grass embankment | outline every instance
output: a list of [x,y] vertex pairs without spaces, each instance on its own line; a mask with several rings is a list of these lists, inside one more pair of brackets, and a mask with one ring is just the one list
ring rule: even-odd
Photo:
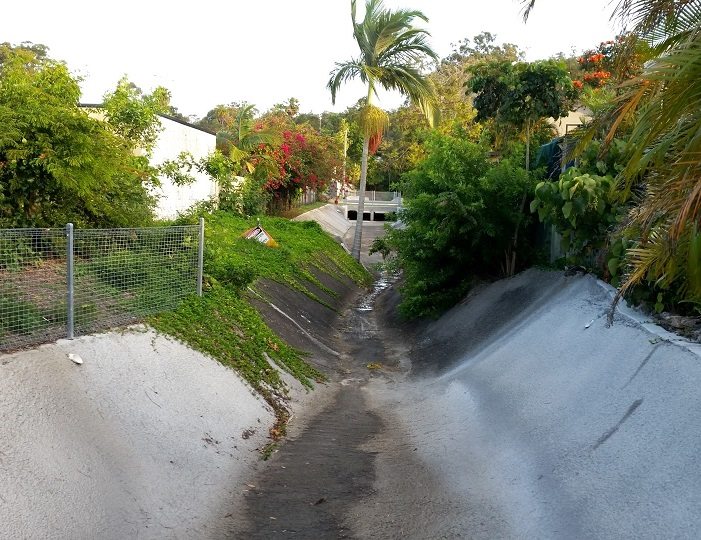
[[204,297],[191,297],[177,309],[151,318],[150,322],[158,330],[173,336],[236,370],[258,391],[275,410],[277,421],[269,433],[274,440],[283,435],[289,413],[284,404],[287,389],[277,370],[269,365],[266,355],[280,367],[293,375],[307,387],[311,387],[314,381],[322,381],[326,376],[304,361],[304,353],[287,345],[267,326],[260,315],[249,303],[246,297],[248,287],[255,289],[257,280],[269,279],[302,292],[316,301],[321,301],[313,292],[315,287],[335,296],[334,292],[323,285],[312,273],[317,269],[339,278],[345,276],[360,284],[369,284],[370,275],[314,222],[293,222],[280,218],[263,217],[261,224],[280,246],[273,248],[240,237],[245,230],[256,225],[256,219],[248,220],[220,212],[206,217],[205,282]]

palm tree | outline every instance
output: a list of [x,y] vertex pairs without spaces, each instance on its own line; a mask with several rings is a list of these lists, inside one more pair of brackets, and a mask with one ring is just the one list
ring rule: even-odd
[[250,159],[260,145],[274,145],[279,143],[281,138],[279,134],[271,130],[261,129],[255,129],[253,123],[254,105],[250,104],[241,107],[238,111],[230,129],[219,131],[217,135],[218,146],[224,151],[233,162],[240,164],[241,168],[238,174],[254,174],[255,167]]
[[356,19],[356,0],[351,0],[351,13],[354,37],[360,50],[360,56],[347,62],[337,63],[327,84],[334,104],[338,90],[343,83],[357,77],[368,86],[367,98],[360,115],[361,128],[364,136],[359,193],[358,213],[352,251],[353,257],[359,260],[361,243],[368,156],[375,151],[388,124],[388,114],[372,104],[379,86],[387,90],[397,90],[406,96],[423,111],[432,127],[437,120],[436,97],[433,85],[421,72],[421,66],[428,58],[437,61],[438,57],[427,42],[428,32],[412,26],[414,19],[429,20],[421,11],[401,9],[395,11],[385,8],[381,0],[366,0],[364,19],[359,23]]
[[[634,37],[645,41],[652,49],[654,58],[644,64],[642,73],[618,87],[622,94],[617,98],[608,120],[611,126],[607,139],[611,140],[619,126],[632,120],[632,132],[629,138],[628,159],[620,178],[627,193],[637,185],[637,202],[628,216],[627,229],[637,232],[639,240],[627,253],[626,273],[616,300],[644,280],[653,283],[663,290],[673,286],[684,299],[701,306],[701,0],[619,0],[614,14],[630,27],[629,32]],[[537,0],[522,0],[525,19]]]
[[688,300],[701,305],[701,135],[701,0],[622,0],[617,9],[633,23],[633,32],[652,46],[657,57],[645,64],[643,72],[627,85],[629,89],[619,98],[615,111],[616,119],[610,137],[619,123],[629,117],[634,119],[629,158],[622,175],[627,190],[642,179],[642,196],[630,216],[630,226],[641,231],[641,240],[635,248],[628,251],[628,265],[626,279],[621,288],[620,295],[644,280],[654,282],[664,289],[673,285]]

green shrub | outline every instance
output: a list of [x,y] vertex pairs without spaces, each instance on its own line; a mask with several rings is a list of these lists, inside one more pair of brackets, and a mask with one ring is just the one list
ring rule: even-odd
[[569,168],[557,182],[545,181],[538,183],[535,189],[535,198],[531,204],[531,211],[538,213],[540,221],[553,225],[562,237],[563,249],[568,255],[570,262],[580,264],[591,256],[594,251],[602,249],[606,244],[610,233],[619,220],[620,214],[620,205],[618,196],[614,190],[615,182],[611,176],[602,176],[594,174],[582,173],[578,168]]
[[528,173],[509,159],[491,165],[484,147],[465,140],[447,135],[433,135],[428,141],[427,156],[415,169],[404,176],[402,188],[407,200],[400,217],[406,228],[390,230],[388,242],[396,247],[405,278],[400,309],[407,316],[434,316],[459,301],[478,278],[488,278],[505,274],[505,259],[512,248],[515,229],[521,229],[516,249],[519,254],[518,265],[529,265],[532,250],[529,235],[523,233],[523,228],[529,226],[529,219],[522,211],[523,196],[532,191],[534,183]]

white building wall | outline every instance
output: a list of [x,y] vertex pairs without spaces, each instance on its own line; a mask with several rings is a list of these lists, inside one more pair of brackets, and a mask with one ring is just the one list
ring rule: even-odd
[[[151,164],[157,166],[168,160],[175,160],[181,152],[189,152],[196,161],[203,158],[215,151],[216,145],[216,136],[165,117],[159,117],[162,127],[152,153]],[[157,217],[163,219],[171,219],[176,217],[178,212],[182,212],[197,202],[207,200],[218,195],[218,185],[207,176],[193,169],[188,173],[196,179],[193,183],[183,186],[176,186],[167,178],[161,176],[161,187],[153,191],[158,198],[158,202],[155,212]]]

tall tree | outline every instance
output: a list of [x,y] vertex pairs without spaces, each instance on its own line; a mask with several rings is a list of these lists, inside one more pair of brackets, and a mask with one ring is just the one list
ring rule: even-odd
[[[564,66],[557,62],[552,60],[532,63],[520,63],[515,65],[504,61],[484,63],[468,68],[472,75],[467,84],[467,91],[476,93],[474,104],[478,111],[477,120],[495,118],[496,122],[514,126],[525,131],[526,144],[525,167],[528,172],[530,165],[530,143],[533,127],[538,120],[548,117],[558,118],[565,115],[571,106],[576,94],[571,80]],[[517,222],[510,251],[506,253],[506,270],[508,275],[512,275],[516,268],[516,253],[520,223]],[[521,213],[525,208],[527,195],[524,191],[521,206]]]
[[[678,298],[701,306],[701,138],[698,133],[701,122],[701,0],[619,0],[614,13],[631,38],[624,53],[635,54],[639,40],[650,46],[652,59],[644,63],[641,72],[631,80],[624,81],[618,88],[620,93],[612,110],[598,123],[611,125],[606,141],[611,141],[621,126],[632,124],[625,167],[620,176],[627,196],[635,185],[638,198],[628,217],[627,228],[637,239],[628,251],[624,278],[617,299],[641,283],[647,282],[658,290],[675,290]],[[525,20],[537,0],[522,0]]]
[[140,225],[150,221],[153,200],[146,187],[156,182],[156,171],[145,158],[133,154],[134,143],[109,124],[92,118],[78,104],[81,89],[64,64],[44,57],[23,46],[12,51],[9,47],[3,50],[0,68],[0,227],[48,227],[62,225],[69,221],[82,225],[94,225],[107,227]]
[[633,119],[627,164],[621,176],[628,191],[635,184],[642,193],[639,202],[630,214],[629,229],[640,230],[640,239],[628,253],[628,264],[620,295],[645,280],[661,289],[676,289],[680,298],[701,305],[701,138],[698,133],[701,122],[701,1],[641,0],[622,0],[618,7],[618,15],[632,24],[631,33],[648,42],[657,56],[645,64],[641,74],[625,85],[626,92],[620,96],[614,111],[615,119],[609,138],[613,137],[616,128],[628,119]]
[[364,135],[357,222],[351,255],[360,260],[365,192],[367,177],[368,156],[376,150],[388,123],[388,116],[384,111],[372,104],[378,87],[399,91],[420,107],[431,125],[437,121],[436,97],[433,85],[421,72],[422,65],[429,59],[437,61],[438,57],[428,43],[428,31],[413,27],[414,19],[429,20],[421,11],[401,9],[395,11],[385,8],[381,0],[366,0],[364,19],[358,23],[356,16],[356,0],[351,0],[351,14],[354,38],[359,46],[360,57],[336,65],[327,84],[334,104],[338,91],[343,83],[357,77],[368,87],[366,101],[360,115],[360,122]]
[[468,93],[475,92],[474,105],[478,112],[477,121],[495,117],[497,122],[512,125],[524,130],[526,137],[526,169],[529,170],[530,139],[532,128],[539,119],[550,117],[557,118],[566,115],[576,96],[572,82],[564,65],[556,61],[549,60],[540,62],[511,64],[507,61],[488,62],[470,67],[471,77],[466,85]]

